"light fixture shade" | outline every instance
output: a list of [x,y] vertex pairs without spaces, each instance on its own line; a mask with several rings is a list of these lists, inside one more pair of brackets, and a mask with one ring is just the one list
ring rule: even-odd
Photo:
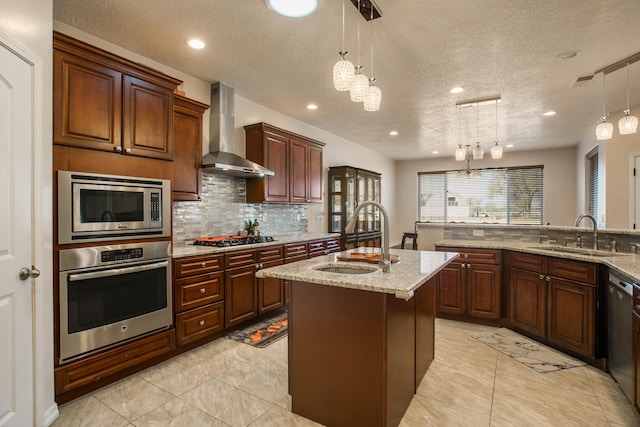
[[625,115],[619,120],[618,125],[619,130],[620,134],[625,135],[633,134],[637,132],[638,122],[638,117],[630,115],[631,110],[626,109],[628,110],[624,110]]
[[301,17],[306,16],[315,11],[318,5],[318,0],[265,0],[267,6],[279,14],[288,17]]
[[597,140],[607,140],[612,138],[613,132],[613,126],[611,123],[607,122],[605,117],[601,117],[602,122],[596,127],[596,134]]
[[473,159],[475,160],[479,160],[483,159],[484,154],[484,150],[480,146],[478,141],[477,143],[473,150]]
[[375,86],[372,80],[369,86],[365,97],[363,102],[364,110],[371,112],[377,111],[380,109],[381,99],[381,91],[379,87]]
[[339,91],[349,91],[351,88],[353,80],[355,73],[355,69],[353,63],[346,59],[347,52],[340,52],[342,59],[335,64],[333,68],[333,84],[335,89]]
[[491,155],[492,159],[501,159],[503,154],[503,150],[501,146],[499,145],[498,141],[496,141],[494,146],[491,147]]
[[369,89],[369,80],[365,75],[358,71],[354,74],[352,85],[350,89],[350,99],[355,102],[363,102],[367,93]]
[[455,157],[456,161],[464,161],[466,156],[466,149],[461,146],[463,145],[459,145],[457,149],[455,151]]

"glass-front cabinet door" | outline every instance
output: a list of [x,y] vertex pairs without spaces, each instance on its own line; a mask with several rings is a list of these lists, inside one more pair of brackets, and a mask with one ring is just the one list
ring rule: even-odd
[[344,180],[342,175],[331,175],[329,184],[331,189],[329,199],[330,206],[329,213],[329,232],[338,233],[342,231],[342,217],[343,213],[342,206],[343,197],[342,184]]

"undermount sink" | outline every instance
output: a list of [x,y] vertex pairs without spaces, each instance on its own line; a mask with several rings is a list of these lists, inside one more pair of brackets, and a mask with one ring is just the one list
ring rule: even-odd
[[346,265],[338,263],[328,263],[313,267],[313,270],[324,272],[332,273],[345,274],[367,274],[375,272],[380,270],[379,268],[371,266],[354,264]]
[[532,246],[532,248],[548,251],[575,254],[597,257],[607,257],[625,255],[627,255],[623,253],[606,251],[583,248],[571,247],[559,246],[543,245],[538,246]]

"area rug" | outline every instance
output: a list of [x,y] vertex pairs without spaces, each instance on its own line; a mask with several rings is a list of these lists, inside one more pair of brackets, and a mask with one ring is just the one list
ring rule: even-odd
[[544,373],[586,365],[587,364],[529,339],[517,333],[506,328],[502,328],[493,333],[475,333],[471,334],[472,337],[506,355],[539,373]]
[[266,347],[287,335],[288,327],[288,313],[285,312],[266,319],[250,326],[227,334],[227,338],[254,346],[260,348]]

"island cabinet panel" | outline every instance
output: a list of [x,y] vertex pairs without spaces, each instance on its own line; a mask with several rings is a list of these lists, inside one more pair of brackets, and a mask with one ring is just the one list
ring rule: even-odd
[[435,331],[435,317],[436,307],[435,298],[437,285],[441,275],[435,275],[419,288],[415,291],[415,306],[416,352],[415,389],[417,389],[428,369],[435,357],[435,345],[434,341]]
[[637,413],[640,413],[640,287],[634,285],[634,306],[632,318],[632,357],[633,363],[632,396],[633,406]]
[[509,253],[511,270],[509,276],[509,321],[511,326],[519,330],[533,334],[548,343],[564,351],[568,351],[594,359],[603,356],[603,340],[599,339],[597,331],[603,330],[602,304],[598,304],[599,295],[598,288],[599,270],[595,264],[579,261],[522,253],[513,251]]
[[246,155],[247,159],[264,166],[273,171],[275,175],[262,178],[250,178],[246,180],[247,188],[246,198],[248,203],[322,203],[322,183],[323,179],[322,158],[323,143],[311,139],[264,123],[257,123],[244,127],[246,134]]
[[174,201],[190,201],[201,200],[202,190],[202,165],[203,114],[209,106],[178,95],[174,95],[174,112],[173,119],[174,147],[172,195]]
[[466,318],[475,319],[483,319],[495,323],[500,320],[502,312],[501,308],[502,268],[502,251],[493,249],[479,249],[438,246],[435,250],[459,253],[459,257],[440,272],[441,278],[438,286],[437,299],[437,312],[440,317],[455,316],[450,318],[461,320]]
[[173,122],[173,93],[180,81],[60,33],[54,32],[53,130],[53,143],[75,147],[164,160],[172,160],[174,147]]
[[389,294],[319,285],[294,281],[290,291],[289,378],[293,412],[325,425],[338,426],[398,426],[415,392],[416,370],[416,297],[406,301]]

